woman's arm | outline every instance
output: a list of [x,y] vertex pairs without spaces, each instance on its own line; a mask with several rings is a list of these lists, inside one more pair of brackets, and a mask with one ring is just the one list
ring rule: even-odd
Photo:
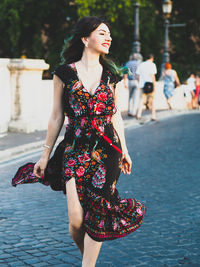
[[44,171],[48,162],[51,152],[54,146],[56,141],[64,122],[63,98],[63,89],[64,85],[60,78],[58,76],[54,75],[53,82],[54,89],[53,106],[52,112],[48,123],[48,127],[46,137],[45,145],[48,147],[44,147],[44,149],[42,155],[40,159],[35,165],[34,170],[34,174],[38,177],[40,177],[44,175]]
[[124,80],[123,78],[124,82],[124,87],[127,88],[128,88],[128,75],[126,74],[124,74]]
[[121,112],[119,107],[120,89],[120,83],[118,83],[115,90],[115,103],[117,110],[117,112],[113,115],[112,120],[113,125],[118,134],[118,135],[120,139],[123,155],[123,160],[122,169],[123,173],[131,174],[131,170],[132,162],[128,153],[128,149],[127,149],[125,137],[124,132],[124,125],[123,120],[121,116]]

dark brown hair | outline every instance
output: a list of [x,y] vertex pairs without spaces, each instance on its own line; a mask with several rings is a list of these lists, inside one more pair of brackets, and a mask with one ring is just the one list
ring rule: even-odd
[[[64,44],[61,53],[61,63],[65,64],[63,63],[69,64],[80,60],[82,56],[84,48],[84,45],[81,39],[83,37],[88,37],[99,25],[103,23],[110,27],[107,21],[102,18],[93,16],[89,16],[91,17],[86,17],[82,18],[76,23],[72,36],[64,41]],[[115,63],[110,59],[109,59],[103,54],[101,55],[100,56],[100,63],[104,66],[108,68],[112,73],[116,74],[123,75],[123,73],[122,69],[117,67]]]

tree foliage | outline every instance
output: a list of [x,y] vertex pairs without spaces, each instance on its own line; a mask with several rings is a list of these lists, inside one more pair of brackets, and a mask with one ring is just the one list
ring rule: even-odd
[[[110,55],[120,64],[124,64],[128,59],[132,51],[133,42],[134,20],[134,0],[67,0],[52,1],[48,0],[37,1],[33,0],[0,0],[0,57],[20,57],[25,54],[28,58],[44,58],[50,65],[52,70],[60,61],[60,53],[64,40],[70,35],[74,24],[79,17],[94,15],[104,17],[110,22],[113,41]],[[199,35],[200,29],[200,1],[191,0],[174,1],[170,23],[186,23],[186,26],[181,28],[175,27],[169,29],[171,63],[181,77],[185,78],[191,71],[195,72],[199,70],[200,39]],[[164,23],[162,11],[162,1],[158,0],[140,0],[140,32],[141,52],[144,57],[149,53],[153,52],[158,69],[162,61],[164,30]]]
[[65,0],[54,1],[44,0],[40,1],[30,0],[1,0],[0,5],[0,30],[1,34],[0,39],[0,57],[18,58],[24,55],[28,58],[43,58],[50,64],[52,69],[59,61],[59,54],[65,37],[70,34],[74,23],[77,19],[77,13],[76,6],[74,6],[72,2]]

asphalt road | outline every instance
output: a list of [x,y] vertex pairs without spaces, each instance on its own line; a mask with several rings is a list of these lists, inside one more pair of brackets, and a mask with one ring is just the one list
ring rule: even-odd
[[[200,159],[200,118],[199,114],[190,114],[163,120],[158,123],[150,123],[138,128],[128,128],[126,134],[128,146],[134,165],[132,176],[121,175],[118,187],[121,196],[134,197],[142,201],[147,207],[147,212],[143,224],[140,229],[126,237],[113,241],[107,241],[103,244],[96,267],[106,267],[110,266],[119,267],[123,266],[136,267],[176,266],[191,267],[200,267]],[[32,184],[20,185],[15,188],[10,185],[12,176],[20,165],[31,160],[36,161],[40,155],[34,154],[28,158],[10,162],[0,167],[0,266],[54,266],[58,267],[65,266],[81,266],[81,258],[79,252],[73,243],[68,232],[68,224],[66,199],[62,192],[53,192],[50,188],[40,184]]]

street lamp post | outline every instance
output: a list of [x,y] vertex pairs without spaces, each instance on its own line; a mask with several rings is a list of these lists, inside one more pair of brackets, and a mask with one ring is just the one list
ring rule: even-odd
[[164,47],[163,60],[163,64],[165,64],[165,63],[170,61],[169,46],[169,20],[167,19],[165,19],[164,27],[165,27],[164,43]]
[[163,9],[164,19],[165,19],[164,26],[165,30],[164,41],[164,48],[163,59],[161,67],[160,80],[162,77],[162,73],[164,69],[165,63],[170,61],[169,46],[169,27],[183,27],[187,24],[184,23],[180,24],[171,24],[169,23],[169,19],[171,14],[172,8],[172,1],[168,0],[163,0],[162,11]]
[[141,60],[142,62],[142,55],[140,53],[140,49],[141,47],[139,39],[139,6],[140,6],[137,0],[134,5],[135,11],[134,26],[134,30],[133,47],[133,53],[136,53],[138,58],[138,60]]
[[164,41],[164,46],[163,61],[163,65],[167,62],[171,61],[170,60],[169,47],[169,20],[168,20],[170,16],[172,9],[172,1],[168,0],[164,0],[163,3],[162,7],[164,15],[165,20],[164,25],[165,30]]

